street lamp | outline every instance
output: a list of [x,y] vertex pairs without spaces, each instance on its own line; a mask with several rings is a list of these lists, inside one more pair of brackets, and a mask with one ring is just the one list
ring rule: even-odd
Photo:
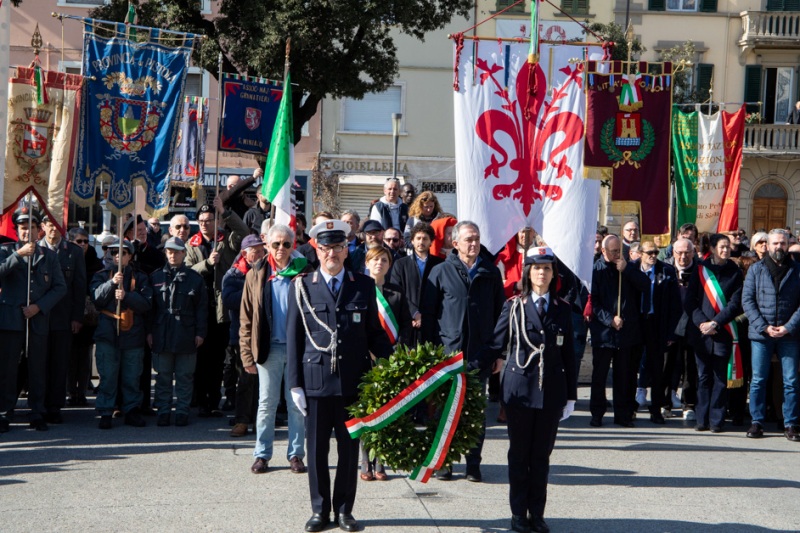
[[397,180],[397,161],[398,147],[400,127],[402,118],[402,114],[398,113],[392,113],[392,121],[393,143],[393,159],[392,176],[393,180]]

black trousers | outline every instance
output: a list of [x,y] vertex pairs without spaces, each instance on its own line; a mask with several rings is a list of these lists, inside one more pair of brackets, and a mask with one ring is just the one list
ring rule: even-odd
[[549,460],[556,439],[561,410],[547,410],[505,405],[508,428],[509,447],[508,456],[508,466],[510,505],[513,515],[525,517],[529,513],[536,517],[543,517],[546,503],[549,468]]
[[606,383],[610,366],[613,360],[613,372],[612,381],[614,418],[615,422],[630,422],[634,408],[635,386],[635,380],[631,376],[635,376],[632,351],[631,347],[618,348],[593,347],[593,364],[590,403],[590,411],[593,418],[600,418],[606,413]]
[[696,413],[697,425],[716,426],[723,427],[727,398],[727,373],[728,357],[711,355],[696,352],[696,359],[698,371],[698,383]]
[[60,330],[56,331],[50,330],[48,338],[48,346],[46,358],[46,385],[45,408],[48,413],[58,413],[66,404],[67,373],[70,361],[70,357],[73,335],[71,330]]
[[[358,398],[334,396],[333,397],[307,398],[308,412],[306,423],[307,454],[310,495],[313,512],[328,515],[332,508],[335,514],[348,514],[352,512],[356,494],[358,474],[359,450],[359,439],[351,439],[345,423],[350,417],[345,408]],[[338,459],[332,497],[328,461],[331,431],[335,431]]]
[[[655,315],[649,315],[642,320],[642,343],[634,347],[636,361],[640,361],[644,356],[646,380],[645,386],[649,386],[651,390],[651,403],[649,409],[650,413],[660,415],[660,409],[667,406],[667,396],[660,385],[663,382],[666,346],[661,346],[657,341],[657,331],[658,325]],[[633,395],[631,401],[635,408],[636,378],[635,370],[632,374],[633,383],[631,387]],[[640,366],[636,363],[634,370]]]
[[0,356],[2,374],[0,378],[0,417],[14,410],[21,389],[20,384],[24,384],[28,392],[27,402],[30,409],[29,419],[32,421],[41,419],[45,413],[47,335],[42,335],[30,333],[29,338],[27,356],[19,357],[25,347],[25,331],[14,331],[2,330],[0,334],[0,344],[2,356]]
[[200,409],[218,410],[222,395],[221,390],[223,367],[229,335],[230,323],[217,323],[214,309],[209,307],[209,317],[208,332],[204,342],[198,350],[194,384],[195,401]]
[[240,355],[240,346],[228,346],[228,355],[233,363],[238,377],[238,381],[235,390],[235,423],[239,423],[252,424],[256,422],[256,416],[259,392],[258,375],[245,372],[243,366]]
[[67,374],[67,392],[72,399],[85,400],[88,385],[91,378],[92,366],[92,360],[93,334],[96,328],[93,326],[84,326],[77,334],[73,335],[70,357]]
[[682,387],[682,402],[685,408],[694,410],[697,400],[697,382],[698,376],[696,359],[693,348],[685,338],[679,338],[674,344],[668,347],[662,388],[665,390],[665,394],[669,394],[674,390]]

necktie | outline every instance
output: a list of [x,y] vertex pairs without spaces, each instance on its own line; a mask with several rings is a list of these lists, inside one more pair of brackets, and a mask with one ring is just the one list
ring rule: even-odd
[[536,309],[540,319],[544,318],[545,310],[545,298],[541,297],[536,300]]
[[330,289],[332,294],[335,300],[338,296],[338,292],[339,290],[338,283],[339,283],[337,278],[333,277],[330,281]]

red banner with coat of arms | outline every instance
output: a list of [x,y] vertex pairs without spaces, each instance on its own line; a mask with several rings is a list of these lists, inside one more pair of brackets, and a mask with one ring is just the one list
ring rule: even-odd
[[622,61],[588,61],[586,72],[587,113],[584,158],[584,172],[586,177],[611,181],[611,198],[614,206],[628,213],[638,213],[641,224],[641,234],[645,236],[668,235],[670,231],[669,223],[670,145],[672,90],[672,66],[670,62],[660,63],[638,62],[638,73],[628,74]]
[[18,67],[9,82],[7,137],[5,152],[5,178],[2,190],[2,213],[15,211],[18,203],[31,191],[42,209],[63,231],[66,226],[68,207],[67,199],[74,165],[75,146],[79,123],[78,118],[83,80],[82,76],[46,70],[41,71],[44,96],[41,103],[37,103],[37,92],[33,68]]

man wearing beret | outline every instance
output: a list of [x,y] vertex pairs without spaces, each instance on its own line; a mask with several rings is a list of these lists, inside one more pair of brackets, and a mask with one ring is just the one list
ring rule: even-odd
[[94,339],[96,343],[96,362],[100,380],[96,401],[96,408],[100,415],[99,429],[112,429],[112,415],[117,399],[118,388],[121,387],[121,409],[125,416],[125,424],[141,428],[147,424],[139,411],[143,396],[138,382],[142,373],[146,335],[145,315],[152,309],[152,288],[147,275],[133,268],[130,264],[134,249],[131,243],[126,240],[121,242],[116,238],[106,246],[114,262],[112,266],[95,274],[90,285],[91,294],[99,313]]
[[[239,254],[242,240],[251,232],[236,212],[224,206],[221,198],[217,197],[214,201],[214,206],[204,205],[199,209],[197,215],[200,231],[191,237],[187,243],[186,265],[203,276],[208,293],[208,331],[207,340],[198,350],[194,389],[200,417],[218,417],[223,415],[219,409],[224,360],[229,334],[229,318],[222,303],[222,279]],[[215,221],[219,214],[225,226],[214,235]]]
[[[331,508],[340,529],[355,532],[359,526],[352,514],[357,485],[359,453],[359,440],[351,439],[344,422],[349,418],[346,408],[357,400],[358,386],[362,377],[371,367],[371,353],[378,358],[388,357],[392,348],[379,322],[374,281],[368,277],[345,269],[344,264],[348,251],[346,237],[351,228],[340,220],[326,220],[313,227],[309,235],[316,241],[316,250],[320,263],[319,268],[308,275],[296,277],[289,291],[287,318],[287,383],[291,390],[293,402],[307,418],[308,473],[313,514],[306,524],[305,530],[311,532],[321,531],[329,525]],[[331,431],[336,435],[338,461],[332,496],[328,461]]]
[[49,249],[57,256],[66,285],[67,291],[65,295],[54,307],[50,315],[46,371],[46,396],[45,400],[46,414],[45,418],[47,422],[57,424],[62,422],[61,410],[66,402],[67,371],[69,363],[73,335],[81,330],[85,307],[87,286],[86,268],[83,251],[79,246],[64,239],[57,226],[49,216],[45,216],[42,223],[45,236],[39,243],[40,247]]
[[[65,295],[67,291],[58,258],[53,252],[36,244],[35,240],[39,230],[39,218],[25,207],[14,212],[13,219],[19,242],[0,245],[0,328],[0,367],[0,433],[9,431],[10,414],[15,408],[17,397],[17,375],[21,354],[25,347],[27,338],[28,400],[30,411],[30,427],[40,431],[48,430],[45,420],[46,370],[47,341],[51,311]],[[30,271],[30,293],[28,293],[28,275]]]
[[171,237],[164,245],[167,263],[163,268],[156,271],[150,276],[154,294],[153,300],[154,312],[150,315],[151,321],[146,341],[153,351],[153,366],[157,373],[155,389],[155,406],[158,411],[157,426],[170,426],[173,390],[172,381],[175,377],[176,414],[175,421],[176,426],[186,426],[188,422],[197,352],[198,347],[202,345],[207,334],[207,296],[204,283],[200,275],[184,265],[186,250],[184,242],[179,237]]

